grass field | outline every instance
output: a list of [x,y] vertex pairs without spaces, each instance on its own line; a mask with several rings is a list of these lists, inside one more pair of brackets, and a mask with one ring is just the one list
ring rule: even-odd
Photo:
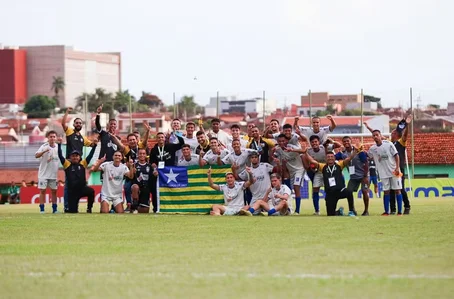
[[[184,298],[233,297],[279,297],[312,298],[345,296],[349,298],[452,298],[454,293],[454,198],[414,200],[411,215],[402,217],[310,217],[311,203],[305,200],[303,207],[305,215],[288,217],[226,217],[159,215],[92,215],[39,214],[37,205],[0,206],[0,298],[68,298],[177,297]],[[382,208],[380,201],[373,201],[372,213],[378,216]],[[360,212],[363,204],[357,201],[357,207]]]

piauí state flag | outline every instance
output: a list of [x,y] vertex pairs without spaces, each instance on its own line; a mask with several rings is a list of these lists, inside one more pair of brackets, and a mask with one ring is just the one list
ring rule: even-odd
[[[209,212],[213,204],[224,204],[223,194],[209,187],[207,176],[208,165],[201,169],[199,166],[190,166],[188,167],[166,167],[158,169],[159,177],[158,193],[159,213],[188,213],[201,214]],[[212,166],[212,178],[215,184],[225,184],[225,174],[231,170],[229,166]]]

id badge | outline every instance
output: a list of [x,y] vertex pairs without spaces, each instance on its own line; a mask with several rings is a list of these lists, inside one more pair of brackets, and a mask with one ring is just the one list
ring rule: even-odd
[[336,181],[334,177],[330,177],[329,179],[328,177],[329,186],[332,187],[336,186]]
[[165,162],[163,161],[159,161],[158,164],[158,169],[163,169],[165,166]]
[[355,174],[355,167],[353,166],[349,166],[349,174],[351,175]]

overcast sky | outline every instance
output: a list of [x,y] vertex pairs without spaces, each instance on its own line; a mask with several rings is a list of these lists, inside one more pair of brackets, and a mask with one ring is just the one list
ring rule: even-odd
[[197,102],[204,104],[219,91],[221,95],[238,95],[242,97],[261,96],[264,89],[268,97],[278,99],[280,105],[299,102],[299,96],[309,90],[335,93],[359,93],[362,87],[369,94],[381,97],[385,106],[398,105],[409,106],[409,87],[413,87],[415,100],[419,96],[422,104],[434,103],[446,106],[447,101],[454,101],[454,17],[454,1],[388,0],[373,1],[359,0],[232,0],[228,1],[204,0],[131,0],[127,1],[115,0],[104,1],[94,0],[63,1],[59,0],[20,0],[14,1],[0,0],[0,43],[7,45],[41,45],[64,44],[86,51],[118,51],[122,53],[122,85],[137,96],[143,90],[155,93],[168,103],[172,102],[172,92],[176,92],[178,97],[184,94],[195,94]]

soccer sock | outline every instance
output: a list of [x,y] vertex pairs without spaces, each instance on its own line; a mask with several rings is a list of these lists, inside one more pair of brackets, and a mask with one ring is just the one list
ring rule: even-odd
[[295,197],[296,206],[295,213],[300,213],[301,197]]
[[57,211],[57,204],[52,204],[52,209],[53,213]]
[[250,209],[249,207],[249,211],[253,214],[255,211],[255,209],[251,207]]
[[385,194],[384,197],[383,201],[384,205],[384,209],[385,213],[389,213],[390,200],[390,196],[389,194]]
[[40,204],[39,206],[40,210],[40,212],[44,212],[45,210],[44,209],[45,205],[44,204]]
[[403,198],[402,194],[398,194],[396,197],[397,201],[397,205],[398,213],[402,213],[402,206]]
[[293,189],[291,187],[291,183],[290,179],[284,179],[283,181],[285,185],[289,187],[289,189]]
[[268,214],[269,216],[274,215],[272,214],[276,213],[276,211],[274,208],[270,210],[269,209]]
[[313,200],[313,204],[315,211],[315,212],[319,212],[320,208],[319,210],[319,192],[317,191],[318,192],[313,192],[312,195]]

